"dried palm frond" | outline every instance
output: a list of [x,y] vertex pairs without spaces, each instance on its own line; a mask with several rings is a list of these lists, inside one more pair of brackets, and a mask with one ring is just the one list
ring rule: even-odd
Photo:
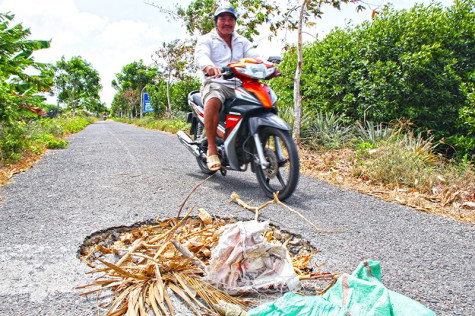
[[[89,273],[100,273],[100,276],[89,284],[77,288],[85,291],[81,295],[95,294],[99,296],[112,293],[112,302],[101,305],[107,309],[106,315],[147,315],[150,311],[157,315],[175,315],[170,295],[172,294],[179,298],[197,315],[219,315],[218,307],[229,303],[244,311],[258,304],[249,298],[233,296],[225,292],[206,278],[211,251],[218,243],[225,225],[234,221],[214,218],[203,209],[199,210],[197,217],[190,217],[193,206],[183,218],[174,218],[133,228],[120,234],[111,233],[100,238],[94,237],[98,243],[89,243],[81,252],[81,259],[88,263],[94,269]],[[270,242],[280,242],[295,247],[297,239],[298,255],[291,256],[296,272],[302,280],[330,280],[331,274],[314,273],[309,267],[312,258],[316,252],[299,238],[291,240],[290,234],[281,232],[274,226],[265,235]]]

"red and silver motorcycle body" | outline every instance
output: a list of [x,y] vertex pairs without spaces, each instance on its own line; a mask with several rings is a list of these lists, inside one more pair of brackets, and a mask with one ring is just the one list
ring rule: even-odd
[[[277,97],[271,88],[258,80],[271,79],[276,69],[274,64],[265,62],[252,58],[243,58],[240,62],[231,64],[223,68],[223,79],[229,79],[236,77],[242,81],[242,85],[235,88],[235,99],[226,100],[223,110],[220,114],[220,121],[217,131],[216,143],[222,166],[221,172],[224,176],[228,170],[246,171],[249,164],[256,175],[260,185],[268,197],[272,198],[275,192],[279,192],[279,199],[283,200],[287,198],[295,191],[299,177],[299,159],[296,145],[289,133],[291,129],[287,123],[277,115],[276,101]],[[188,115],[188,121],[191,125],[190,132],[191,137],[182,131],[178,133],[179,139],[194,155],[202,172],[210,174],[214,172],[209,170],[206,163],[207,141],[204,126],[204,110],[199,91],[192,91],[188,96],[188,102],[193,111]]]

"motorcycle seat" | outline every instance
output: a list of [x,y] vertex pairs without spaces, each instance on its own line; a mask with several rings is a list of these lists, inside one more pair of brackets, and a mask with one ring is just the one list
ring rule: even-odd
[[[220,111],[220,113],[219,117],[221,122],[225,122],[227,114],[230,110],[232,106],[234,99],[226,99],[222,111]],[[200,91],[196,90],[198,91],[192,91],[190,94],[193,103],[202,108],[204,108],[204,106],[202,102]]]
[[192,94],[192,99],[194,103],[200,107],[204,108],[203,107],[201,96],[199,91],[194,91],[196,92]]

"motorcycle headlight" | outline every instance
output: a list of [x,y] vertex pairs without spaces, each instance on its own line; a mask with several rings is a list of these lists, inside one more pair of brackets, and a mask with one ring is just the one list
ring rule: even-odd
[[275,68],[267,68],[266,65],[262,64],[246,64],[246,67],[236,67],[235,70],[242,74],[247,76],[253,79],[264,79],[271,75],[275,70]]

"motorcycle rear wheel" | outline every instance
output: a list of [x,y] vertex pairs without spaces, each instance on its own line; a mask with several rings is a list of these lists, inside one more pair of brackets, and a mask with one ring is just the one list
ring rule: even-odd
[[[210,175],[215,173],[217,171],[211,171],[207,166],[207,164],[206,159],[202,159],[201,157],[196,157],[197,162],[200,169],[202,173],[208,174]],[[198,125],[194,134],[194,140],[197,140],[201,138],[204,129],[204,125],[200,122],[198,122]],[[206,149],[202,147],[201,148],[205,153],[206,151]]]
[[262,169],[260,165],[255,165],[256,177],[261,187],[269,198],[273,198],[275,192],[279,191],[278,198],[282,201],[291,196],[297,186],[299,178],[299,160],[298,151],[294,141],[288,131],[281,130],[273,127],[266,127],[259,131],[259,135],[263,148],[266,159],[270,164],[266,169]]

